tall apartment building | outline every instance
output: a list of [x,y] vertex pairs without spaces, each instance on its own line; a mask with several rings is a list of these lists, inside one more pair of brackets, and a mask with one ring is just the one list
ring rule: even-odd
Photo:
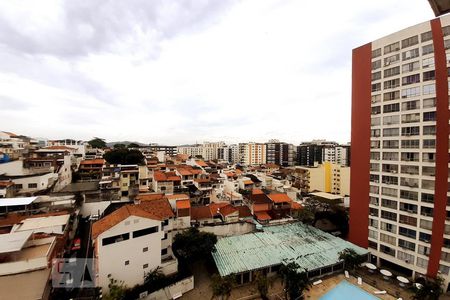
[[203,155],[203,149],[201,145],[197,144],[195,145],[190,145],[178,146],[177,149],[177,153],[180,154],[185,154],[191,156],[189,157],[194,157]]
[[323,140],[314,140],[311,142],[307,142],[300,144],[297,148],[297,164],[304,166],[313,166],[321,164],[324,162],[336,163],[342,166],[350,166],[350,147],[347,145],[340,145],[335,142],[331,142]]
[[247,165],[254,165],[265,164],[266,162],[266,146],[265,144],[250,142],[248,143],[239,143],[239,151],[240,163]]
[[294,145],[278,141],[279,140],[270,140],[266,145],[266,163],[271,163],[286,167],[294,165],[295,157]]
[[230,163],[238,163],[239,161],[239,148],[237,144],[234,144],[230,145],[224,145],[218,148],[218,159],[226,161]]
[[352,161],[350,223],[350,241],[371,251],[374,262],[401,270],[411,276],[425,275],[434,277],[441,273],[447,287],[450,281],[450,233],[449,178],[449,90],[448,71],[450,67],[450,14],[397,32],[362,46],[353,50],[352,81]]
[[218,159],[218,155],[219,149],[220,149],[225,146],[225,143],[223,142],[204,142],[202,146],[203,153],[202,156],[204,160],[216,160]]

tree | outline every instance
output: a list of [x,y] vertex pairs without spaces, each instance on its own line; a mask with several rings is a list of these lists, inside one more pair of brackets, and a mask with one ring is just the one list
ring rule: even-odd
[[419,278],[416,282],[420,284],[420,288],[418,288],[415,284],[413,290],[415,294],[412,299],[431,300],[437,300],[443,292],[442,286],[444,282],[443,278],[439,276],[438,275],[435,279],[427,278]]
[[284,287],[285,294],[285,298],[290,300],[299,299],[305,299],[303,294],[305,290],[309,290],[310,284],[306,272],[298,272],[299,266],[296,262],[292,262],[286,265],[282,265],[280,269],[280,273],[282,276]]
[[111,300],[120,300],[124,298],[127,289],[123,281],[118,281],[112,278],[110,278],[110,282],[108,285],[109,289],[109,293],[102,299]]
[[197,228],[191,227],[182,233],[178,233],[174,238],[173,245],[172,245],[174,254],[181,260],[186,261],[195,261],[209,257],[210,257],[217,239],[216,235],[212,233],[200,232]]
[[160,267],[158,265],[158,267],[151,271],[146,274],[144,280],[144,284],[148,286],[151,286],[158,290],[166,286],[167,281],[167,277],[163,274]]
[[338,253],[339,257],[339,260],[343,260],[344,262],[345,268],[350,269],[354,269],[365,261],[366,261],[366,257],[361,255],[357,254],[355,250],[351,248],[347,248]]
[[125,149],[127,146],[125,144],[121,143],[116,143],[118,144],[114,144],[113,148],[116,149]]
[[136,143],[131,143],[126,147],[129,148],[141,148],[139,147],[141,146]]
[[257,272],[256,274],[256,278],[255,283],[258,290],[262,299],[265,300],[269,299],[268,298],[269,281],[266,275],[265,275],[261,272]]
[[235,277],[233,274],[223,277],[217,274],[214,274],[211,279],[211,286],[213,293],[211,300],[212,298],[220,296],[222,300],[223,299],[227,299],[231,296],[231,291],[235,283]]
[[95,138],[87,142],[93,148],[106,148],[106,144],[105,140],[101,138],[95,137]]
[[142,153],[138,150],[131,150],[124,148],[118,148],[120,149],[115,149],[104,154],[104,158],[108,163],[113,164],[144,164],[144,158],[145,158]]

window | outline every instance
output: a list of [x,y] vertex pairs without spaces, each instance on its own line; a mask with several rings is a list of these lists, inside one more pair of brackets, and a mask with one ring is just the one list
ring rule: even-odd
[[394,43],[388,45],[384,47],[384,54],[386,54],[396,51],[400,50],[400,43],[398,42]]
[[377,71],[379,72],[372,73],[372,81],[378,80],[381,79],[381,71]]
[[130,261],[128,260],[127,259],[124,263],[124,265],[129,265]]
[[371,90],[372,92],[376,92],[381,90],[381,83],[376,83],[371,85]]
[[377,48],[379,49],[372,50],[372,58],[375,58],[381,56],[381,48]]
[[407,123],[420,122],[420,113],[414,113],[410,114],[404,114],[401,116],[402,122],[403,123]]
[[395,257],[395,250],[387,246],[380,244],[380,251],[387,254]]
[[401,215],[400,215],[399,219],[399,223],[400,223],[413,226],[417,226],[417,218],[411,216]]
[[382,210],[381,211],[381,218],[388,220],[395,221],[397,221],[397,214],[395,213],[390,212]]
[[402,40],[402,49],[408,47],[418,44],[419,40],[417,35],[415,36],[413,36],[406,39]]
[[384,59],[384,66],[387,66],[400,60],[400,54],[396,54],[389,56],[385,58]]
[[377,163],[371,163],[370,166],[370,170],[373,171],[379,171],[379,164]]
[[[395,67],[384,70],[384,78],[386,78],[394,76],[400,74],[400,67],[398,66],[396,67]],[[374,76],[372,73],[372,81],[377,79],[373,79],[373,75]],[[380,73],[380,77],[381,79],[381,75]],[[379,73],[381,72],[376,72]]]
[[440,264],[439,267],[439,271],[441,274],[448,275],[450,271],[450,267]]
[[402,131],[402,136],[415,136],[420,134],[420,127],[418,126],[413,126],[411,127],[403,127],[401,133]]
[[422,182],[422,187],[423,189],[434,190],[435,184],[434,180],[429,180],[423,179]]
[[397,123],[399,123],[399,117],[398,115],[394,115],[392,116],[384,116],[383,119],[383,125],[399,124]]
[[384,81],[384,89],[389,89],[398,87],[400,85],[400,81],[397,77],[397,79],[395,79]]
[[385,128],[387,129],[383,129],[383,136],[386,137],[399,136],[399,128]]
[[370,157],[371,160],[379,160],[380,158],[380,153],[378,152],[371,152]]
[[423,46],[422,49],[422,55],[424,55],[429,54],[434,52],[434,48],[433,44],[428,44],[430,45]]
[[382,195],[394,197],[397,197],[398,193],[397,189],[394,188],[382,187]]
[[412,100],[414,101],[409,101],[402,103],[402,111],[418,109],[420,108],[420,101],[418,100]]
[[450,35],[450,26],[444,26],[446,27],[442,27],[443,35],[445,36]]
[[404,61],[415,58],[419,56],[419,50],[420,49],[417,48],[413,49],[406,51],[402,53],[402,60]]
[[371,98],[371,102],[372,104],[381,102],[381,95],[379,94],[377,95],[373,95]]
[[23,187],[23,185],[21,184],[16,184],[14,185],[15,189],[22,189]]
[[412,255],[399,250],[397,252],[397,258],[406,262],[406,263],[413,264],[415,259],[416,258]]
[[420,146],[420,141],[418,140],[402,140],[402,148],[405,149],[418,149]]
[[143,252],[147,252],[148,251],[148,247],[144,247],[143,250]]
[[396,112],[400,111],[400,107],[399,103],[394,103],[392,104],[388,104],[383,106],[383,112],[386,113]]
[[397,173],[398,171],[398,165],[392,164],[383,164],[382,167],[382,171],[384,172]]
[[415,75],[411,75],[403,77],[402,78],[402,84],[403,86],[411,84],[418,83],[420,82],[420,74],[413,74]]
[[421,232],[419,234],[419,240],[427,243],[431,241],[431,235],[427,233]]
[[419,245],[418,248],[418,253],[422,255],[426,255],[426,256],[430,255],[430,247],[425,246],[421,245]]
[[398,239],[398,245],[399,247],[413,251],[415,251],[415,243],[407,241],[402,239]]
[[435,125],[432,125],[428,126],[423,126],[423,135],[436,135],[436,127]]
[[422,156],[422,161],[425,162],[435,162],[435,153],[423,153]]
[[405,190],[400,190],[400,198],[409,200],[413,200],[417,201],[418,199],[418,192],[411,191]]
[[410,178],[406,178],[402,177],[401,180],[401,186],[405,186],[413,188],[418,188],[419,186],[419,184],[418,179]]
[[423,166],[422,169],[422,175],[429,176],[435,176],[435,167]]
[[369,226],[376,228],[378,228],[378,221],[374,219],[369,218]]
[[434,94],[435,94],[435,84],[430,84],[428,85],[424,85],[423,88],[423,95]]
[[434,139],[424,139],[423,142],[423,148],[435,148],[435,143],[436,143]]
[[427,269],[428,265],[428,259],[420,258],[422,257],[417,257],[417,259],[416,266],[420,267],[424,269]]
[[428,230],[430,230],[431,232],[432,228],[432,221],[421,219],[420,222],[420,228]]
[[143,265],[143,269],[149,268],[148,267],[148,263],[147,263]]
[[137,238],[146,235],[158,232],[158,226],[153,226],[155,227],[151,227],[135,231],[133,231],[133,238]]
[[371,121],[371,126],[376,126],[380,125],[380,117],[375,117],[377,118],[372,118]]
[[414,175],[418,175],[419,173],[419,168],[418,166],[402,165],[401,168],[401,173],[406,174]]
[[401,92],[401,97],[403,98],[407,98],[419,96],[421,91],[420,87],[415,87],[411,88],[403,89]]
[[432,32],[430,31],[426,32],[425,32],[421,34],[421,41],[422,43],[427,41],[432,40]]
[[405,73],[414,71],[419,69],[420,68],[420,64],[419,61],[414,61],[416,62],[413,62],[405,64],[402,65],[402,73]]
[[448,40],[444,40],[444,46],[446,50],[450,49],[450,39],[446,39]]
[[384,207],[390,208],[393,209],[397,209],[397,206],[398,202],[393,200],[386,199],[382,199],[382,204],[380,204]]
[[424,69],[427,68],[434,68],[435,66],[434,57],[430,57],[432,58],[426,58],[422,60],[422,66]]
[[428,99],[423,99],[423,108],[428,108],[437,106],[436,105],[436,98],[426,98]]
[[418,206],[413,204],[405,203],[401,202],[400,205],[400,210],[412,213],[417,213],[418,211]]
[[422,206],[421,209],[421,215],[424,216],[433,217],[433,208],[427,207]]
[[390,244],[395,246],[396,244],[396,238],[392,236],[382,233],[380,233],[380,241],[382,241],[382,242]]
[[381,229],[392,233],[396,233],[396,230],[397,226],[390,223],[384,222],[380,222],[380,227]]
[[167,232],[166,234],[165,232],[164,235],[162,239],[162,240],[166,240],[168,236]]
[[371,137],[380,137],[380,129],[372,129],[371,132]]
[[161,250],[161,255],[167,255],[168,251],[167,248]]
[[29,189],[33,188],[37,188],[37,183],[29,183],[28,186]]
[[125,233],[123,234],[117,235],[105,238],[102,239],[102,246],[104,246],[115,243],[127,240],[129,239],[129,233]]
[[397,140],[384,140],[383,143],[383,148],[386,149],[398,149],[399,147],[399,141]]
[[378,239],[377,231],[376,231],[369,229],[369,238]]
[[372,64],[372,70],[375,70],[381,67],[381,60],[375,60],[377,61],[373,61]]
[[424,112],[423,115],[423,120],[424,122],[429,121],[436,121],[436,112],[434,111],[432,112]]
[[414,230],[402,227],[399,227],[399,234],[410,238],[415,239],[416,237],[416,231]]
[[376,114],[380,114],[381,112],[381,106],[375,106],[371,108],[371,113],[372,115]]
[[423,81],[426,81],[435,80],[435,71],[433,70],[425,72],[423,74]]
[[392,160],[390,161],[394,160],[394,161],[398,160],[398,153],[396,152],[383,152],[383,156],[382,154],[383,160]]
[[398,91],[394,91],[392,92],[388,92],[383,94],[383,100],[386,101],[395,100],[400,98],[400,92]]

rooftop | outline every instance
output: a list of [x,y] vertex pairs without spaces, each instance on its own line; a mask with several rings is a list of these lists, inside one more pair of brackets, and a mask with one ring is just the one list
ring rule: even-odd
[[316,228],[298,222],[286,225],[272,226],[264,227],[263,232],[258,232],[236,236],[227,237],[219,239],[212,254],[219,272],[222,277],[233,273],[237,274],[274,265],[285,264],[291,262],[295,262],[299,265],[301,269],[310,271],[339,263],[338,253],[346,248],[351,248],[361,255],[368,254],[367,250],[352,244],[346,241],[324,232]]
[[28,205],[35,201],[38,197],[19,197],[15,198],[1,198],[0,201],[0,207],[11,206]]
[[178,200],[176,203],[176,208],[179,209],[187,209],[191,208],[190,201],[188,200]]
[[7,253],[11,252],[20,251],[30,237],[32,233],[31,231],[26,231],[28,232],[18,232],[6,234],[0,234],[0,253]]
[[274,194],[269,194],[268,197],[275,203],[281,203],[292,202],[292,199],[288,197],[288,195],[287,194],[279,193],[272,193]]
[[141,202],[141,203],[137,205],[137,207],[143,209],[143,210],[152,214],[163,220],[173,217],[174,217],[174,214],[170,205],[167,199],[165,198],[161,198],[163,199],[158,199],[149,201]]
[[335,195],[330,193],[322,192],[314,192],[309,194],[311,195],[322,198],[330,200],[341,200],[345,197],[339,195]]
[[79,164],[84,165],[101,164],[102,166],[105,162],[105,160],[103,159],[93,159],[89,160],[85,160],[81,161],[81,163]]

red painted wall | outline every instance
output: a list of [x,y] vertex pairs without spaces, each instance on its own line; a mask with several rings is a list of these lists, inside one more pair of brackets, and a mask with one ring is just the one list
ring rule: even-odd
[[446,58],[442,31],[440,19],[435,19],[431,21],[432,33],[434,46],[436,81],[436,138],[436,153],[435,186],[434,214],[433,219],[431,245],[427,275],[432,277],[436,277],[439,267],[439,262],[441,255],[441,249],[443,245],[445,225],[448,182],[448,156],[449,133],[448,86]]
[[352,57],[352,109],[351,132],[351,157],[350,200],[350,222],[349,241],[359,246],[366,248],[368,247],[368,227],[369,205],[369,189],[370,167],[370,130],[371,108],[371,45],[370,43],[353,50]]

